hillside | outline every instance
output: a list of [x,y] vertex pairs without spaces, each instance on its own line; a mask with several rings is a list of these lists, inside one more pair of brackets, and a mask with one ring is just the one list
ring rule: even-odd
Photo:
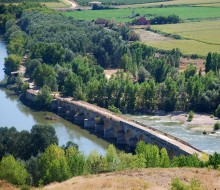
[[170,189],[172,179],[177,177],[185,183],[190,182],[192,178],[200,181],[204,187],[208,190],[220,189],[220,172],[216,170],[207,169],[187,168],[175,168],[169,169],[156,168],[152,169],[144,169],[125,171],[95,175],[81,176],[73,178],[61,183],[53,183],[40,189],[45,190],[67,190],[74,189],[93,190],[91,189],[99,190],[103,189],[114,190],[114,189],[121,190],[137,189],[142,190],[142,189],[157,190],[166,190]]

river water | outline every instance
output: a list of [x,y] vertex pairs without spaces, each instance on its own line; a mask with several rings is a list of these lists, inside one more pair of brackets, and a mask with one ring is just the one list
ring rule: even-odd
[[157,129],[165,132],[181,139],[187,142],[193,146],[208,153],[212,154],[216,152],[220,153],[220,133],[205,135],[200,131],[195,131],[187,127],[187,126],[180,122],[173,120],[168,116],[151,116],[147,115],[135,116],[127,115],[127,117],[140,122]]
[[[59,140],[59,144],[62,145],[66,144],[67,141],[72,141],[79,145],[79,149],[85,153],[85,154],[89,154],[92,150],[95,150],[101,154],[105,154],[105,150],[108,146],[110,144],[100,138],[99,138],[78,126],[75,125],[61,118],[55,121],[48,121],[43,118],[44,114],[56,116],[52,113],[48,112],[43,112],[35,111],[24,105],[19,101],[18,97],[11,92],[5,89],[0,89],[0,127],[6,127],[4,126],[10,127],[14,126],[18,131],[25,130],[31,131],[30,130],[34,124],[49,124],[54,127]],[[6,49],[6,45],[0,38],[0,80],[4,79],[4,74],[3,70],[4,66],[4,59],[7,55]]]

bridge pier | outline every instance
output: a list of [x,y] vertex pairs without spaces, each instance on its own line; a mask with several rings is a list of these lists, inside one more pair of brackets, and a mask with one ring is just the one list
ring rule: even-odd
[[95,119],[93,118],[89,118],[91,119],[84,119],[84,128],[87,129],[95,129]]
[[58,102],[55,98],[51,103],[50,107],[51,111],[55,112],[56,114],[58,110]]
[[62,107],[58,107],[57,114],[61,117],[65,117],[66,115],[66,110]]
[[117,144],[126,144],[125,138],[125,134],[124,130],[120,130],[119,132],[118,130],[117,137]]
[[100,134],[104,133],[104,124],[95,124],[95,131],[96,133],[100,133]]
[[66,113],[66,117],[65,118],[70,121],[74,122],[74,120],[75,112],[73,111],[67,111]]
[[85,115],[84,117],[84,115],[75,115],[74,118],[74,124],[81,126],[85,125],[84,124]]
[[135,148],[137,143],[138,143],[139,139],[136,137],[132,137],[134,138],[129,139],[128,144],[130,147],[134,149]]
[[104,138],[115,138],[114,129],[113,127],[108,127],[110,128],[105,128],[104,131]]

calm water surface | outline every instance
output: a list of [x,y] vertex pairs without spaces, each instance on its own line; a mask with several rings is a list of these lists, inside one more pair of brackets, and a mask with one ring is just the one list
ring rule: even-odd
[[[0,89],[0,128],[5,126],[9,127],[14,126],[18,131],[25,130],[30,130],[34,124],[49,124],[54,127],[59,140],[60,145],[66,144],[67,141],[73,141],[79,145],[79,149],[85,153],[85,154],[89,154],[93,149],[102,154],[105,154],[105,150],[108,146],[108,143],[85,130],[61,118],[55,121],[49,121],[44,119],[43,116],[44,114],[51,115],[55,115],[49,112],[41,112],[35,111],[25,106],[19,101],[18,97],[11,92],[5,89]],[[6,49],[6,45],[0,38],[0,80],[4,79],[4,74],[3,70],[4,66],[4,59],[7,55]]]

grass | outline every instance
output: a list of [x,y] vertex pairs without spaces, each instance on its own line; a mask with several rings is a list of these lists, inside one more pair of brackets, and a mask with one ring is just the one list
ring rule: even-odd
[[[172,34],[176,34],[181,36],[181,37],[189,39],[198,41],[199,42],[203,42],[209,44],[220,45],[220,25],[220,20],[217,20],[213,21],[194,22],[186,23],[165,25],[152,26],[151,28],[155,30],[158,30],[165,33]],[[220,48],[220,46],[219,45],[219,50]]]
[[[53,1],[55,2],[38,2],[41,4],[46,6],[50,8],[66,8],[70,7],[70,5],[67,0],[59,0],[58,2],[55,0]],[[12,4],[17,5],[20,3],[3,3],[6,5]]]
[[[163,16],[167,16],[172,14],[176,14],[177,15],[183,20],[197,20],[215,18],[220,18],[220,7],[189,7],[183,6],[185,7],[177,7],[155,8],[136,8],[135,10],[135,14],[139,13],[141,16],[145,16],[148,18],[150,18],[158,15]],[[99,18],[103,18],[111,20],[115,20],[117,22],[125,22],[132,21],[132,18],[130,18],[133,9],[129,8],[124,8],[126,9],[122,9],[100,10],[85,10],[81,11],[65,12],[64,14],[68,16],[72,16],[77,19],[80,20],[93,20]]]
[[[110,0],[99,0],[102,4],[107,5],[105,4],[110,5],[115,5],[130,4],[145,3],[159,2],[166,1],[168,0],[118,0],[114,1]],[[78,3],[81,5],[88,5],[91,0],[77,0],[77,4]]]
[[[160,49],[170,50],[174,48],[179,48],[183,54],[191,55],[193,54],[197,54],[202,56],[206,56],[209,52],[215,52],[220,53],[220,20],[214,20],[212,21],[192,22],[176,24],[164,25],[159,25],[151,26],[152,29],[157,30],[163,33],[179,35],[184,39],[182,40],[177,40],[171,39],[150,41],[148,40],[143,40],[141,41],[149,45],[157,48]],[[141,35],[143,35],[143,31]]]
[[195,6],[199,6],[212,7],[220,7],[220,2],[216,3],[209,3],[205,4],[207,3],[203,4],[199,4]]
[[153,47],[155,47],[159,49],[170,50],[174,48],[179,48],[183,54],[188,55],[197,54],[203,56],[207,56],[208,52],[215,52],[220,53],[220,46],[218,45],[213,45],[200,42],[193,40],[170,40],[166,41],[158,42],[153,42],[145,43]]
[[42,2],[41,4],[45,5],[50,8],[67,8],[71,6],[67,3],[63,1],[59,1],[61,2]]
[[150,7],[157,6],[161,6],[161,4],[164,6],[185,5],[198,5],[220,3],[220,0],[174,0],[170,1],[162,2],[149,3],[143,4],[127,5],[123,5],[120,7],[141,7],[145,6]]

